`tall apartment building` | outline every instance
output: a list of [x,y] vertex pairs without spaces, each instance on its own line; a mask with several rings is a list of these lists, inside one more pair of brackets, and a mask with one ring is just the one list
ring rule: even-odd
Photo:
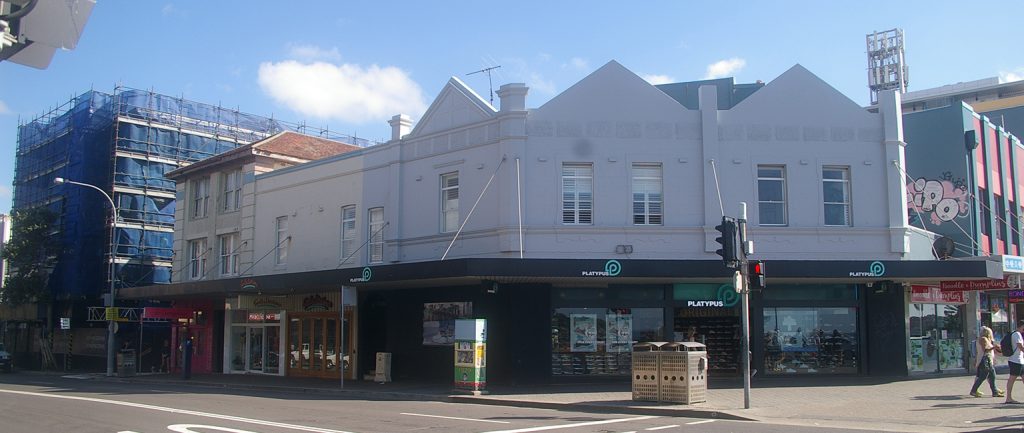
[[[70,317],[76,333],[74,352],[81,359],[99,361],[104,355],[104,323],[89,315],[89,308],[101,306],[112,280],[115,288],[170,283],[172,271],[174,218],[177,203],[174,182],[163,175],[167,172],[287,130],[308,131],[305,127],[231,109],[142,90],[117,88],[112,94],[90,90],[19,127],[14,184],[13,211],[44,205],[59,215],[57,232],[63,249],[48,282],[53,304],[39,306],[38,325],[43,331],[53,328],[57,317]],[[138,321],[137,311],[124,310],[131,320],[119,333],[132,342],[143,332],[129,324]],[[76,185],[54,183],[56,178],[93,185],[108,195],[116,207],[116,220],[112,221],[109,201],[98,191]],[[343,141],[366,146],[369,141],[340,136]],[[114,264],[113,276],[107,271],[112,260]]]

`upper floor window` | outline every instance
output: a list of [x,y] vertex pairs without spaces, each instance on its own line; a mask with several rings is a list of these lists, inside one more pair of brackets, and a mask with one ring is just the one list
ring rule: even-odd
[[238,232],[219,236],[218,243],[220,266],[219,272],[221,276],[233,276],[238,274],[238,250],[240,245]]
[[786,174],[784,166],[759,165],[757,169],[758,179],[758,217],[759,225],[766,225],[783,226],[788,224],[786,198]]
[[441,219],[442,223],[441,232],[445,233],[458,230],[459,222],[459,180],[457,171],[441,175]]
[[383,263],[384,236],[383,232],[384,224],[384,207],[373,208],[368,210],[368,227],[370,239],[368,246],[368,259],[369,263]]
[[279,265],[283,265],[287,263],[287,259],[289,246],[288,225],[288,218],[285,216],[276,218],[276,231],[275,264]]
[[852,226],[851,209],[850,174],[848,167],[823,167],[822,172],[822,181],[824,208],[824,226]]
[[562,168],[562,223],[567,224],[592,224],[593,210],[593,164],[581,163],[563,163]]
[[643,163],[632,164],[632,191],[633,225],[661,225],[663,220],[663,205],[662,168],[661,164]]
[[240,209],[242,174],[241,170],[235,170],[227,173],[223,173],[222,178],[222,184],[224,189],[223,194],[223,211],[234,211]]
[[209,187],[210,180],[208,176],[203,178],[196,179],[191,182],[192,190],[192,218],[201,218],[207,216],[209,197],[210,192]]
[[204,275],[207,262],[207,242],[206,237],[189,241],[188,271],[189,279],[194,280],[201,279]]
[[341,207],[341,246],[340,259],[344,262],[352,257],[356,249],[356,207],[353,205]]

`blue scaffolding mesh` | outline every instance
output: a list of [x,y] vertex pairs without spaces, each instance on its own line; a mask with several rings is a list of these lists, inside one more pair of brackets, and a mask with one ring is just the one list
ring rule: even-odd
[[175,184],[163,175],[173,169],[288,130],[319,136],[365,147],[376,143],[366,140],[212,105],[142,90],[119,88],[112,94],[89,90],[47,113],[19,126],[15,169],[13,210],[46,205],[60,215],[59,236],[64,250],[50,279],[51,290],[57,299],[97,298],[109,285],[110,217],[109,203],[96,190],[70,185],[54,185],[54,178],[60,177],[97,186],[111,196],[116,204],[118,220],[114,236],[115,264],[115,284],[124,287],[170,282],[175,201]]

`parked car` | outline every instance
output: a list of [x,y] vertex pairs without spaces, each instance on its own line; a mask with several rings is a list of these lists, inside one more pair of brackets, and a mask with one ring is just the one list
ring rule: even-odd
[[0,370],[10,373],[13,369],[13,360],[11,354],[5,350],[3,343],[0,343]]

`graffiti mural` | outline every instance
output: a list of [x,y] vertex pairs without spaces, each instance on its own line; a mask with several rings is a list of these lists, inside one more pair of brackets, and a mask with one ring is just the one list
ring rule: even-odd
[[922,177],[907,185],[907,205],[911,219],[916,220],[919,212],[922,218],[926,214],[930,214],[930,222],[935,225],[940,225],[944,222],[951,221],[955,218],[968,216],[969,212],[969,197],[966,185],[962,179],[954,180],[950,172],[945,172],[940,179],[927,179]]

